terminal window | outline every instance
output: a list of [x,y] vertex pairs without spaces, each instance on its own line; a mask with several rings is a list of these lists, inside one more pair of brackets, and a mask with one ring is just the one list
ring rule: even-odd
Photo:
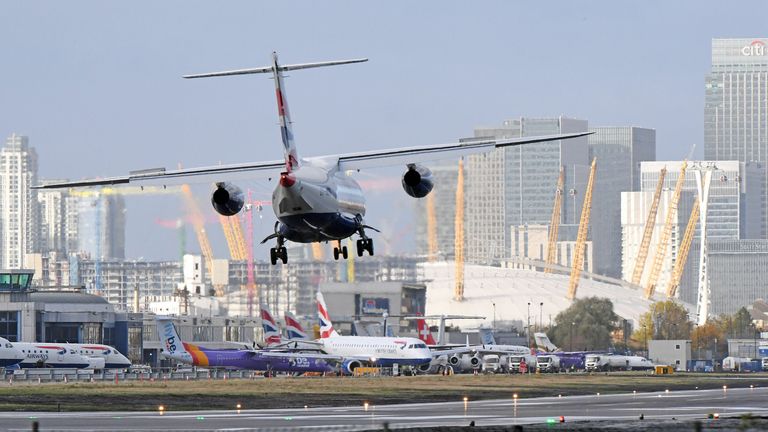
[[12,342],[18,342],[18,311],[8,311],[6,312],[0,312],[0,336]]

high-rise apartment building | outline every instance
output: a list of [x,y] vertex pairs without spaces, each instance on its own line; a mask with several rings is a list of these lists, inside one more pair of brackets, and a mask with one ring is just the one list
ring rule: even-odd
[[[468,262],[477,263],[493,263],[509,257],[511,253],[511,227],[527,225],[548,225],[551,219],[560,168],[563,167],[565,175],[565,193],[562,201],[561,224],[578,224],[590,165],[587,137],[540,143],[498,149],[489,153],[469,156],[465,164],[465,255]],[[587,121],[562,117],[552,118],[522,118],[504,121],[500,127],[480,128],[475,129],[475,137],[507,138],[587,131]]]
[[[59,189],[46,189],[37,191],[40,214],[40,232],[39,251],[44,252],[58,252],[62,253],[77,252],[78,241],[79,205],[79,197],[71,195],[67,190]],[[65,180],[42,180],[42,183],[51,182],[61,182]]]
[[35,252],[38,247],[39,223],[39,213],[36,196],[36,191],[30,188],[37,183],[38,160],[34,148],[30,147],[26,136],[12,134],[6,141],[6,145],[0,151],[0,268],[11,269],[17,269],[22,267],[25,254]]
[[[759,163],[764,171],[768,165],[768,46],[768,38],[712,39],[712,61],[711,72],[705,77],[705,96],[704,129],[705,159],[716,161],[730,160]],[[763,219],[768,218],[768,185],[760,199],[763,210]],[[768,233],[763,232],[760,238],[765,238]]]
[[78,243],[76,251],[86,253],[94,259],[120,260],[125,258],[125,231],[126,227],[125,214],[125,201],[121,195],[98,195],[80,197],[78,204]]
[[595,134],[588,136],[590,159],[597,158],[597,174],[593,194],[591,218],[591,235],[593,246],[594,273],[620,278],[622,273],[621,252],[621,192],[640,190],[641,178],[640,170],[641,162],[656,160],[656,142],[654,129],[624,126],[616,127],[601,127],[589,128]]

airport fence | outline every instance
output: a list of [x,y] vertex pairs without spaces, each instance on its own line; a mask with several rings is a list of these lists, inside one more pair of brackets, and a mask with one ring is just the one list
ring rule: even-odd
[[263,378],[263,374],[254,371],[238,370],[229,371],[225,370],[216,370],[173,372],[130,372],[96,371],[56,368],[50,369],[32,369],[10,370],[6,371],[5,382],[79,382],[102,381],[151,381],[174,380],[201,380],[214,379],[218,380],[235,379],[250,379]]

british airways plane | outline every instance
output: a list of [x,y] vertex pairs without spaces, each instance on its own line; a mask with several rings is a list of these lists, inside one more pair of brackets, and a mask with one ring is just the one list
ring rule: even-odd
[[7,367],[19,364],[21,362],[25,359],[25,354],[12,343],[4,338],[0,337],[0,367]]
[[284,83],[284,72],[329,66],[366,62],[367,58],[286,65],[279,64],[277,53],[273,53],[271,64],[263,67],[183,76],[186,78],[196,78],[268,73],[273,75],[284,158],[279,160],[187,169],[168,170],[164,168],[133,171],[125,176],[38,185],[36,189],[48,189],[132,184],[161,186],[194,182],[210,182],[215,185],[211,197],[212,206],[220,215],[233,216],[244,207],[244,196],[241,188],[230,181],[236,178],[253,178],[256,174],[279,179],[272,195],[272,207],[277,219],[274,232],[261,242],[274,240],[276,244],[270,251],[270,260],[274,266],[278,260],[285,264],[288,260],[285,242],[311,243],[316,242],[335,242],[334,259],[348,258],[348,251],[342,240],[357,235],[356,252],[358,256],[374,255],[374,246],[367,230],[378,231],[365,223],[366,212],[364,195],[360,186],[348,173],[369,168],[402,165],[405,169],[402,179],[402,186],[407,194],[415,198],[425,198],[434,186],[431,171],[420,163],[487,152],[497,148],[585,136],[590,132],[502,139],[483,138],[445,144],[407,147],[305,158],[300,157],[295,143]]
[[402,366],[408,365],[419,367],[429,365],[433,357],[428,347],[420,339],[405,337],[377,337],[355,336],[341,336],[334,329],[322,293],[317,292],[317,301],[321,338],[317,342],[323,352],[344,358],[343,366],[344,372],[351,373],[358,367],[368,365],[389,367],[396,363]]

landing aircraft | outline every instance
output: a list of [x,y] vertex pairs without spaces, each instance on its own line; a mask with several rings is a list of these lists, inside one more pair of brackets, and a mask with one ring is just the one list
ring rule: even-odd
[[279,64],[277,53],[272,52],[272,64],[263,67],[190,75],[183,78],[200,78],[252,74],[271,73],[275,84],[277,108],[284,154],[283,160],[225,165],[187,169],[168,170],[164,168],[133,171],[124,176],[37,185],[36,189],[46,189],[135,184],[139,186],[150,185],[164,186],[183,183],[212,181],[215,186],[211,198],[212,206],[220,215],[233,216],[244,207],[244,196],[241,188],[228,180],[235,178],[253,178],[256,173],[279,180],[272,195],[272,206],[277,220],[274,233],[265,238],[262,243],[275,240],[276,246],[270,249],[270,261],[274,266],[279,259],[284,265],[288,260],[285,241],[301,243],[335,242],[334,259],[348,258],[347,246],[342,246],[342,240],[358,234],[356,255],[374,254],[374,245],[366,230],[379,231],[364,222],[366,212],[364,194],[359,184],[346,173],[368,168],[403,165],[407,168],[402,177],[402,187],[413,198],[424,198],[430,193],[434,185],[430,170],[420,163],[487,152],[497,148],[586,136],[589,132],[503,139],[483,138],[445,144],[418,146],[301,158],[297,150],[284,85],[284,72],[322,67],[367,62],[366,58],[286,65]]
[[190,365],[206,367],[217,367],[231,369],[245,369],[269,372],[326,372],[335,373],[334,361],[341,360],[331,356],[311,354],[277,352],[258,350],[218,349],[220,350],[207,349],[191,343],[183,342],[170,318],[158,316],[156,319],[160,340],[163,345],[161,354],[165,357]]

